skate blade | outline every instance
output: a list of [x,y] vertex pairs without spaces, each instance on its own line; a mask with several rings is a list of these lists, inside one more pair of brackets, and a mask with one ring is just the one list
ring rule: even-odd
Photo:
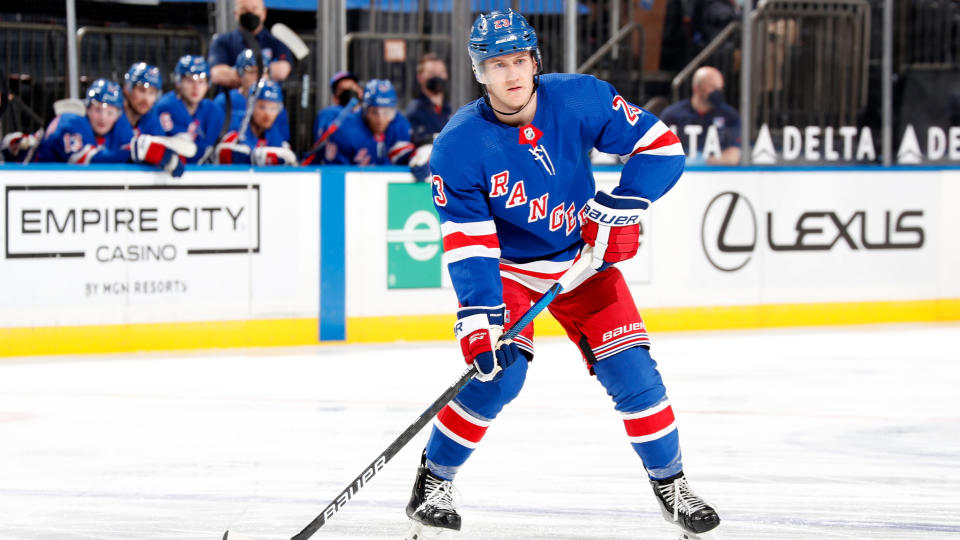
[[411,525],[405,536],[405,540],[453,540],[457,532],[450,529],[428,526],[416,521],[411,520]]

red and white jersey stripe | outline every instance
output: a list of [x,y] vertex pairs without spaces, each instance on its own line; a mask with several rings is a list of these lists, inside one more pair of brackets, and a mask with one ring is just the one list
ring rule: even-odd
[[644,443],[661,438],[676,429],[676,422],[669,399],[665,399],[656,405],[642,411],[631,413],[622,413],[625,428],[631,443]]
[[680,139],[661,121],[656,121],[636,143],[631,153],[620,157],[623,162],[635,155],[641,154],[661,156],[685,156]]
[[500,247],[495,225],[493,219],[488,221],[460,223],[449,221],[444,222],[441,226],[443,241],[445,263],[449,264],[473,257],[486,257],[500,259]]
[[452,401],[439,412],[434,423],[435,427],[445,435],[454,441],[470,449],[474,449],[483,437],[491,421],[480,419],[470,414],[454,401]]
[[[516,263],[501,259],[500,266],[500,276],[517,282],[528,288],[541,294],[546,292],[574,263],[579,257],[579,253],[576,258],[565,261],[553,261],[545,260],[526,263]],[[575,282],[571,285],[570,290],[595,274],[595,270],[589,269]]]
[[89,164],[95,154],[97,154],[103,148],[100,146],[96,146],[88,144],[83,146],[80,150],[70,155],[68,159],[68,163],[77,164]]
[[398,141],[388,150],[388,156],[390,161],[395,164],[405,156],[411,153],[416,148],[411,141]]

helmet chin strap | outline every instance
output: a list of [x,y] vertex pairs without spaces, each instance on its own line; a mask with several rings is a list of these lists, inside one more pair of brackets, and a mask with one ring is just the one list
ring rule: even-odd
[[507,116],[512,116],[518,114],[523,111],[532,100],[533,96],[534,96],[539,85],[539,75],[534,77],[534,83],[532,91],[528,99],[521,108],[513,112],[503,112],[493,107],[486,89],[486,84],[481,85],[483,88],[483,98],[487,105],[495,112],[500,115]]

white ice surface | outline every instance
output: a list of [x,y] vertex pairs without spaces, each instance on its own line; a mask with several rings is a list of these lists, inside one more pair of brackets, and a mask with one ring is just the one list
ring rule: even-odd
[[[289,538],[307,524],[462,372],[457,345],[450,343],[41,358],[0,358],[0,539],[217,539],[227,528],[259,538]],[[658,335],[653,347],[678,419],[687,475],[695,490],[719,507],[723,521],[716,538],[958,538],[960,528],[960,325],[899,325],[856,328]],[[661,517],[638,460],[602,387],[586,374],[576,349],[563,339],[541,339],[523,392],[491,426],[482,444],[458,476],[464,539],[667,539],[677,535]],[[400,539],[406,529],[405,505],[429,426],[313,538]]]

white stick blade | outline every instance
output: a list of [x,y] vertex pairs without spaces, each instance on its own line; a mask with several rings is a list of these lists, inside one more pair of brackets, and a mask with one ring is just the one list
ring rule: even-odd
[[86,108],[82,100],[74,98],[66,98],[55,101],[53,105],[55,115],[59,115],[67,113],[83,116],[86,114]]
[[309,54],[309,48],[295,32],[287,26],[282,23],[276,23],[271,27],[270,32],[279,40],[288,47],[299,61]]
[[188,159],[193,157],[196,155],[197,149],[196,145],[193,141],[177,136],[159,136],[164,140],[164,144],[173,150],[178,154]]

